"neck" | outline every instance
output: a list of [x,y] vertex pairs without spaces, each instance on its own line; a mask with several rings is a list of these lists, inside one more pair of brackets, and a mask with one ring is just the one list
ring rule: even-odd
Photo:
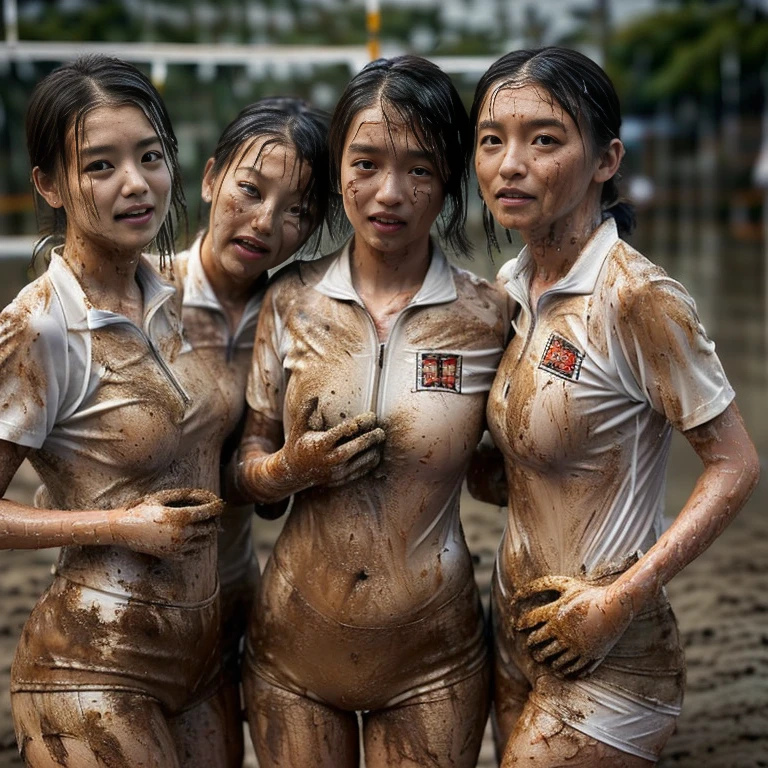
[[522,234],[535,265],[535,278],[550,284],[556,282],[568,273],[586,244],[602,221],[599,204],[593,204],[574,210],[570,214],[542,229],[532,229]]
[[130,253],[84,243],[80,239],[67,236],[62,254],[69,267],[78,279],[88,299],[94,307],[119,312],[134,319],[138,308],[141,304],[141,292],[135,277],[142,251]]
[[354,287],[361,296],[388,296],[406,293],[415,294],[422,285],[431,261],[431,250],[428,237],[421,242],[412,244],[404,250],[395,252],[386,252],[375,249],[356,236],[352,244],[351,265],[352,278]]

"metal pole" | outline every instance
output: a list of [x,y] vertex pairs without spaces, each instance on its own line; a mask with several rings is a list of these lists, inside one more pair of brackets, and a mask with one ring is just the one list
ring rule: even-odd
[[366,23],[368,35],[368,49],[370,60],[374,60],[380,58],[380,47],[379,36],[381,25],[381,17],[380,13],[379,0],[366,0]]
[[6,42],[9,46],[18,42],[18,17],[16,0],[4,0],[4,22],[6,33],[5,38]]

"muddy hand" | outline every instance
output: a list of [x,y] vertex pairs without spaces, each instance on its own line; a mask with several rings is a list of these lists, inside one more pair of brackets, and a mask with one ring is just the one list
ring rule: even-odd
[[613,595],[609,586],[596,586],[575,578],[559,576],[548,576],[533,581],[514,594],[515,629],[527,635],[527,646],[534,660],[547,666],[562,676],[576,676],[592,670],[602,661],[624,632],[633,618],[629,602]]
[[118,512],[112,521],[111,525],[118,543],[133,550],[160,557],[180,557],[212,536],[216,529],[215,520],[224,510],[223,502],[213,493],[200,489],[171,489],[151,494],[132,507]]
[[281,451],[280,466],[287,478],[292,478],[296,487],[305,488],[316,485],[342,485],[363,476],[377,465],[381,456],[380,447],[386,437],[384,431],[377,426],[375,413],[368,412],[346,420],[326,430],[319,429],[322,420],[317,410],[318,398],[312,398],[303,405]]

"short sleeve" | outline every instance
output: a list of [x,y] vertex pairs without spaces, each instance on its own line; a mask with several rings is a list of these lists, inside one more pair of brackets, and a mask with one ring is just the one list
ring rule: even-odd
[[694,301],[682,285],[662,273],[651,277],[642,286],[633,290],[632,295],[616,302],[621,308],[616,323],[616,333],[635,382],[652,408],[663,415],[676,429],[684,431],[705,423],[724,411],[735,395],[715,350],[715,344],[707,335],[699,319]]
[[53,428],[65,394],[68,362],[66,322],[55,294],[44,276],[20,293],[17,299],[0,313],[0,439],[35,449],[40,448]]
[[263,416],[278,422],[283,421],[283,404],[285,393],[285,377],[283,365],[283,357],[280,351],[282,322],[275,306],[275,296],[277,288],[273,286],[265,295],[255,335],[251,368],[249,374],[246,392],[246,400],[251,409]]

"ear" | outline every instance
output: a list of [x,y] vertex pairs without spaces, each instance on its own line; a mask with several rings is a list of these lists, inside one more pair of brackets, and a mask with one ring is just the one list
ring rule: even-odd
[[213,196],[215,177],[212,172],[214,162],[214,158],[210,157],[207,162],[204,171],[201,190],[201,195],[204,202],[211,203]]
[[607,149],[600,154],[596,171],[593,177],[593,181],[600,183],[606,182],[614,176],[618,171],[622,159],[625,153],[624,145],[619,139],[615,138],[610,143]]
[[63,202],[58,183],[54,177],[42,171],[38,165],[32,169],[32,179],[36,189],[50,207],[55,208],[59,208],[63,207]]

